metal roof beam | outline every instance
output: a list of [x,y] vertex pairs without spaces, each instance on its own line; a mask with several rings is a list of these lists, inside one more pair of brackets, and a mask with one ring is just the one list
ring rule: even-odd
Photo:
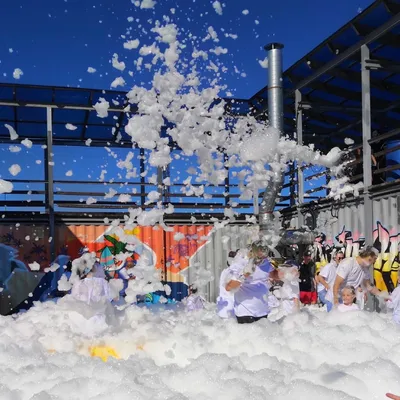
[[393,2],[389,0],[383,0],[383,2],[385,6],[386,9],[393,15],[400,13],[400,4]]
[[[400,101],[398,101],[391,104],[391,105],[384,109],[376,110],[376,109],[371,111],[371,115],[373,123],[376,119],[375,116],[379,114],[383,114],[396,108],[400,107]],[[361,124],[362,122],[362,118],[342,128],[335,132],[331,133],[337,135],[341,134],[344,134],[346,130],[350,129]],[[387,116],[386,115],[382,117],[385,120]]]
[[[376,39],[379,43],[392,46],[396,48],[399,48],[400,46],[398,38],[398,35],[394,34],[391,32],[386,32],[385,34]],[[361,36],[367,36],[371,31],[371,27],[367,25],[364,25],[359,23],[355,26]]]
[[[359,72],[351,70],[346,70],[339,68],[341,67],[337,67],[332,69],[329,73],[334,76],[352,82],[356,82],[361,84],[361,71]],[[384,91],[395,93],[400,93],[400,85],[393,83],[387,83],[384,81],[372,78],[371,79],[371,86],[379,90]]]
[[[359,52],[362,46],[370,43],[380,38],[400,23],[400,14],[397,14],[385,23],[378,28],[369,33],[362,39],[357,43],[350,47],[342,53],[319,69],[312,74],[308,77],[298,82],[295,86],[291,91],[293,93],[297,90],[303,89],[320,77],[328,72],[333,68],[339,65],[346,60],[354,55]],[[395,34],[398,45],[400,45],[400,42]],[[357,29],[360,27],[357,25]]]

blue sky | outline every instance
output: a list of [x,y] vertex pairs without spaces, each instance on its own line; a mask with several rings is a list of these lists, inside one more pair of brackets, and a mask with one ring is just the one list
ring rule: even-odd
[[[135,85],[148,86],[154,73],[146,70],[137,71],[133,62],[138,57],[137,50],[125,50],[122,44],[128,39],[139,39],[141,44],[152,44],[152,38],[148,32],[156,20],[162,20],[163,15],[168,15],[181,31],[181,41],[185,38],[198,42],[205,37],[208,27],[212,26],[218,34],[220,41],[219,45],[228,49],[228,54],[221,56],[221,60],[228,70],[222,77],[233,97],[248,98],[266,85],[267,70],[261,68],[258,62],[267,56],[262,46],[271,42],[284,42],[284,68],[291,65],[370,4],[371,0],[224,0],[223,16],[216,13],[210,0],[159,0],[153,9],[141,9],[132,4],[131,0],[17,0],[12,2],[3,0],[0,4],[0,14],[3,18],[0,27],[0,82],[109,89],[112,81],[120,75],[127,81],[126,90]],[[106,179],[124,180],[124,176],[117,176],[121,172],[116,166],[116,160],[104,149],[90,149],[86,148],[56,148],[55,153],[55,180],[98,180],[103,169],[108,170]],[[28,149],[23,147],[17,158],[22,170],[17,179],[43,179],[43,151],[38,145]],[[0,146],[0,178],[12,179],[8,169],[16,161],[16,154],[8,152],[8,146]],[[179,161],[171,166],[171,179],[181,182],[188,176],[186,171],[191,161]],[[114,53],[119,54],[119,60],[125,62],[128,68],[122,73],[111,66],[111,59]],[[24,72],[19,81],[13,78],[14,68],[19,68]],[[77,186],[59,185],[62,190],[78,190]],[[125,159],[127,150],[119,149],[119,158]],[[99,191],[99,187],[85,186],[88,191]],[[96,68],[96,73],[87,73],[88,67]],[[16,189],[26,188],[27,184],[20,184]],[[70,170],[74,171],[71,177],[65,174]],[[29,183],[29,189],[40,189]],[[236,39],[224,35],[237,35]],[[149,169],[148,177],[155,172]],[[120,192],[130,192],[123,187]],[[128,74],[129,70],[133,71],[133,77]],[[108,187],[101,190],[108,191]]]
[[[129,27],[131,38],[139,38],[143,44],[150,38],[141,30],[150,26],[147,21],[161,19],[163,15],[170,15],[186,36],[189,32],[195,36],[204,37],[208,26],[212,26],[219,34],[221,45],[230,51],[222,60],[230,70],[226,77],[226,83],[236,97],[248,98],[266,84],[266,70],[260,67],[257,60],[265,58],[264,45],[275,40],[285,44],[284,64],[287,68],[370,4],[371,0],[225,0],[222,16],[215,13],[211,0],[159,0],[154,9],[142,9],[134,6],[130,0],[17,0],[0,2],[0,13],[2,20],[0,27],[0,80],[4,82],[14,82],[12,75],[15,68],[21,68],[24,74],[19,81],[23,83],[109,89],[114,78],[121,74],[109,64],[114,52],[128,65],[123,75],[129,87],[135,84],[147,83],[151,76],[143,72],[130,77],[127,73],[137,55],[123,48],[123,36]],[[238,35],[237,40],[223,37],[224,32]],[[89,65],[98,71],[93,74],[86,72]],[[127,17],[134,17],[134,22],[128,22]],[[239,73],[234,73],[234,66],[238,68]],[[175,14],[171,13],[170,8],[175,8]],[[249,10],[245,16],[242,10]],[[244,71],[246,78],[240,76]]]

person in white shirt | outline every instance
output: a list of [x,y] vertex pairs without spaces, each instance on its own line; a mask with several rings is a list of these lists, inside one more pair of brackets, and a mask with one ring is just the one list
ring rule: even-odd
[[390,296],[387,300],[387,306],[388,308],[393,310],[393,313],[392,317],[393,321],[397,324],[400,324],[400,273],[398,279],[398,284],[394,291],[392,292]]
[[333,306],[331,302],[325,298],[328,290],[332,288],[336,278],[336,272],[338,264],[344,259],[344,254],[342,251],[338,251],[335,255],[332,261],[323,267],[319,273],[316,278],[318,284],[317,287],[318,297],[321,303],[327,306],[327,311],[330,312]]
[[260,240],[252,243],[250,251],[247,255],[239,252],[229,269],[230,276],[225,287],[227,291],[234,293],[234,310],[238,323],[251,323],[267,317],[269,313],[268,297],[269,289],[269,273],[274,269],[268,258],[268,247]]
[[378,252],[375,248],[368,246],[360,252],[359,256],[344,259],[339,265],[336,272],[336,278],[332,290],[329,290],[326,296],[326,300],[333,302],[334,307],[339,304],[339,297],[340,289],[345,286],[352,286],[357,289],[361,288],[362,292],[356,292],[363,297],[365,296],[367,292],[378,295],[380,291],[375,287],[371,283],[372,278],[369,270],[370,266],[374,264],[378,256]]
[[228,257],[227,263],[227,267],[221,273],[219,284],[219,295],[216,302],[217,306],[217,313],[219,317],[225,319],[235,317],[234,310],[234,295],[232,291],[228,292],[225,287],[227,283],[230,278],[230,272],[229,268],[239,251],[239,250],[229,252]]
[[360,309],[357,304],[354,303],[354,302],[356,298],[356,292],[354,287],[350,286],[347,286],[343,288],[341,292],[342,298],[343,303],[338,305],[338,311],[342,312],[355,311],[360,310]]

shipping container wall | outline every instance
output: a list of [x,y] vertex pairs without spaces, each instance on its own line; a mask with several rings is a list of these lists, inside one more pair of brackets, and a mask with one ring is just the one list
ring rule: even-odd
[[[212,226],[191,225],[173,226],[169,232],[157,227],[138,227],[131,229],[120,227],[77,225],[67,226],[61,225],[56,228],[55,246],[57,255],[67,255],[72,259],[79,257],[85,248],[96,252],[104,266],[114,264],[114,256],[121,252],[125,252],[130,244],[135,244],[138,250],[134,256],[138,261],[143,256],[143,260],[160,272],[161,278],[171,286],[172,297],[179,300],[187,295],[188,285],[195,283],[199,284],[201,291],[209,301],[215,301],[219,291],[219,277],[222,271],[227,265],[227,256],[230,251],[245,247],[257,234],[257,228],[229,225],[217,230]],[[10,250],[14,249],[11,260],[18,259],[27,265],[35,261],[39,263],[42,271],[51,264],[50,255],[50,245],[47,226],[25,226],[0,227],[0,253],[4,252],[5,258],[9,259]],[[10,268],[2,268],[5,274],[9,273]]]
[[[373,243],[365,243],[364,204],[345,204],[338,208],[315,210],[316,226],[317,231],[321,233],[314,246],[315,256],[318,268],[330,261],[333,248],[340,247],[344,249],[347,257],[357,255],[360,248],[371,244],[379,250],[380,254],[374,266],[374,278],[378,287],[383,290],[392,290],[397,284],[397,278],[399,266],[399,249],[400,231],[398,209],[398,196],[392,196],[373,200],[373,218],[374,222]],[[297,217],[291,220],[290,226],[297,226]]]

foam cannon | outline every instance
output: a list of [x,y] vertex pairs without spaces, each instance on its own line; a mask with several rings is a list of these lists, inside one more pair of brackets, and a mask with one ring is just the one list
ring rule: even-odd
[[[272,43],[264,46],[268,53],[268,117],[270,125],[279,131],[282,136],[284,130],[283,90],[282,70],[283,72],[282,55],[283,44],[277,43]],[[273,178],[270,179],[265,190],[259,211],[259,220],[260,234],[266,233],[274,228],[273,220],[274,218],[273,213],[275,208],[276,202],[280,195],[284,181],[284,175],[283,171],[276,171]],[[279,245],[286,246],[297,244],[312,244],[316,236],[314,233],[307,230],[299,229],[301,230],[289,230],[281,231],[281,239]]]

